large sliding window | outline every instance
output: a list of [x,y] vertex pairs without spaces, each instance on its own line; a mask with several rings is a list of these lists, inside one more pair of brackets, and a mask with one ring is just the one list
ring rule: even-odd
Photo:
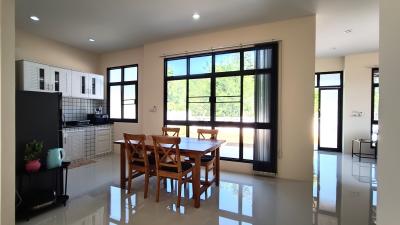
[[376,141],[378,141],[379,125],[378,126],[379,114],[379,69],[377,68],[373,68],[372,71],[372,89],[371,100],[372,98],[371,107],[371,138],[374,142],[372,144],[372,147],[376,147]]
[[226,144],[221,149],[221,159],[246,162],[252,162],[256,170],[276,172],[277,110],[277,65],[278,43],[270,43],[247,48],[185,56],[165,59],[164,111],[164,122],[167,127],[181,127],[180,136],[197,137],[197,128],[213,128],[219,130],[218,138],[226,140]]
[[129,65],[125,66],[121,66],[109,68],[107,70],[107,76],[108,80],[107,87],[108,99],[107,97],[108,105],[107,103],[109,116],[112,121],[123,122],[138,122],[138,65]]

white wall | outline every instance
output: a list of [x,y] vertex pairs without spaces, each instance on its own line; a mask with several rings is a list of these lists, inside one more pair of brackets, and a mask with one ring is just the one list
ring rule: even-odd
[[400,51],[400,47],[399,43],[400,37],[399,23],[400,19],[400,1],[386,0],[380,0],[380,84],[380,138],[378,156],[378,200],[377,225],[390,225],[399,224],[400,200],[400,180],[399,178],[400,164],[399,136],[400,132],[400,103],[399,99],[400,93],[400,75],[399,77],[400,65],[398,55]]
[[[379,61],[379,54],[376,52],[372,53],[368,53],[351,55],[345,56],[344,84],[343,114],[343,153],[351,153],[351,140],[357,138],[370,138],[371,126],[371,76],[373,67],[378,67]],[[364,114],[360,117],[352,117],[352,111],[359,111]],[[364,147],[369,148],[365,144]]]
[[10,225],[15,224],[15,160],[15,51],[14,47],[15,35],[15,4],[14,0],[0,0],[0,86],[0,164],[0,224],[5,225]]
[[316,72],[324,72],[339,71],[343,71],[344,69],[344,57],[333,57],[331,58],[316,58],[315,71]]

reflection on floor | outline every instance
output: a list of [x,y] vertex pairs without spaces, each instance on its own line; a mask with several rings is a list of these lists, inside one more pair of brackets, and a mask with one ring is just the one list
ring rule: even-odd
[[323,152],[315,154],[314,191],[311,182],[301,182],[229,173],[222,173],[221,183],[219,189],[214,186],[202,195],[201,208],[194,209],[191,198],[191,184],[182,192],[183,202],[182,207],[176,208],[176,182],[172,188],[169,182],[166,188],[162,190],[159,204],[155,202],[155,179],[151,180],[148,200],[143,198],[143,179],[139,178],[133,185],[133,193],[129,195],[118,187],[118,155],[112,155],[93,164],[71,170],[69,192],[71,200],[66,207],[61,207],[33,218],[29,221],[22,221],[17,224],[48,225],[79,225],[158,224],[167,224],[214,225],[276,225],[336,225],[343,224],[347,225],[369,224],[369,220],[374,220],[375,209],[368,205],[376,205],[376,194],[375,163],[360,163],[347,156]]

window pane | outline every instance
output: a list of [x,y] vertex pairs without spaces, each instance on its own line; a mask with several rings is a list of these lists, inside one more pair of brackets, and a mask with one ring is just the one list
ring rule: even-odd
[[234,77],[228,77],[216,78],[216,121],[233,121],[237,122],[240,121],[240,85],[241,85],[239,75]]
[[219,130],[218,135],[218,139],[226,141],[225,145],[222,146],[220,152],[220,156],[223,157],[235,158],[238,159],[239,157],[239,141],[240,129],[235,127],[218,127],[217,130]]
[[129,67],[124,69],[124,81],[136,81],[137,79],[137,68],[136,66],[134,67]]
[[189,120],[196,121],[209,121],[210,119],[210,107],[209,98],[211,93],[210,92],[210,79],[206,78],[208,79],[195,79],[189,80]]
[[372,135],[371,137],[372,141],[376,141],[378,140],[379,126],[378,124],[373,124],[372,127]]
[[215,71],[217,72],[221,72],[236,71],[240,70],[240,54],[238,51],[237,53],[233,53],[221,54],[215,56]]
[[121,117],[121,86],[110,86],[110,117],[113,118],[120,119]]
[[190,58],[190,74],[193,75],[198,74],[211,73],[212,56],[204,56],[202,57],[200,57]]
[[374,120],[379,120],[379,87],[374,87],[374,107],[373,111],[374,109],[373,116]]
[[168,81],[167,85],[167,120],[186,120],[186,80],[179,80],[175,81]]
[[253,160],[254,148],[254,129],[252,128],[243,128],[243,159],[252,160]]
[[122,77],[121,69],[111,69],[109,72],[110,76],[109,81],[110,83],[117,82],[121,82],[121,75]]
[[174,128],[180,128],[179,135],[181,137],[186,137],[186,126],[169,125],[168,125],[167,126],[167,127]]
[[341,84],[341,78],[339,73],[336,73],[332,74],[321,74],[320,77],[320,86],[340,86]]
[[248,70],[255,69],[255,51],[248,51],[244,52],[244,70]]
[[123,114],[125,119],[136,119],[136,85],[125,85],[124,88],[124,114]]
[[243,122],[254,122],[255,120],[255,107],[254,109],[255,103],[255,90],[254,88],[255,84],[255,80],[254,75],[250,75],[252,76],[244,76],[243,85]]
[[379,84],[379,70],[373,70],[373,83],[375,84]]
[[167,76],[179,76],[186,75],[187,73],[187,60],[185,59],[179,59],[177,60],[171,60],[167,61]]
[[198,138],[198,135],[197,130],[200,129],[211,129],[211,127],[201,126],[190,126],[189,129],[189,137],[196,138]]

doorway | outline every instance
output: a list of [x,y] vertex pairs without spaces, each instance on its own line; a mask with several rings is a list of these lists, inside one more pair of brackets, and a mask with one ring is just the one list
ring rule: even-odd
[[314,121],[314,149],[317,150],[333,151],[340,152],[342,151],[342,104],[343,82],[343,71],[336,71],[332,72],[315,73],[315,78]]

